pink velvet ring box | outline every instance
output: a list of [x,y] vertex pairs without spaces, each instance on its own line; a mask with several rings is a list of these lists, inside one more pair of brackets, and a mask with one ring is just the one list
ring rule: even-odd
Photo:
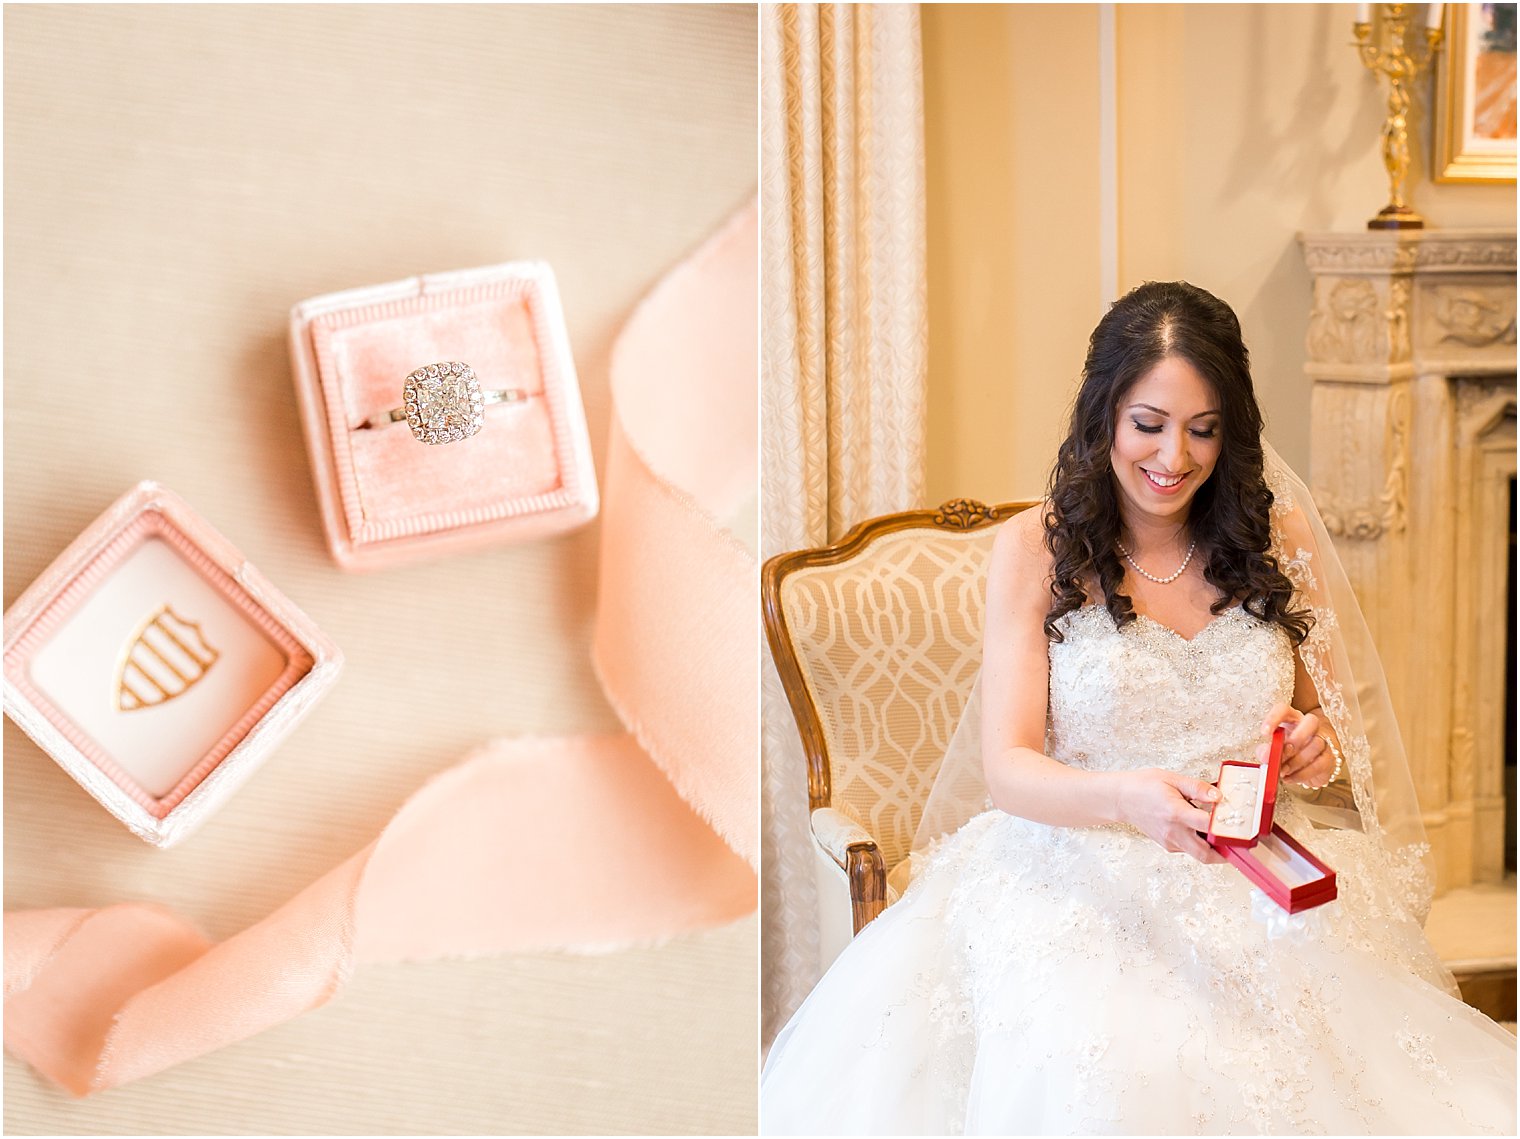
[[[565,531],[593,519],[599,505],[586,421],[553,273],[543,262],[515,262],[478,269],[441,273],[313,298],[293,308],[290,331],[294,375],[327,544],[337,564],[348,570],[376,568],[496,542],[526,540]],[[420,442],[403,421],[381,427],[364,426],[370,418],[402,405],[403,383],[413,371],[442,361],[468,364],[484,390],[516,390],[522,398],[484,407],[479,433],[446,445]]]
[[142,482],[95,520],[12,605],[4,616],[4,710],[44,751],[133,832],[154,845],[168,847],[198,826],[246,779],[336,680],[343,660],[338,649],[222,536],[175,494],[152,482]]
[[1282,908],[1293,914],[1333,900],[1337,896],[1336,873],[1273,821],[1282,755],[1286,734],[1280,726],[1273,733],[1265,765],[1231,760],[1222,763],[1218,783],[1222,798],[1212,808],[1206,840]]

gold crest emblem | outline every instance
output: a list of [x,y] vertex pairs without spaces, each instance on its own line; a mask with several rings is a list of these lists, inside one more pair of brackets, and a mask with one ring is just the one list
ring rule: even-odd
[[128,644],[117,672],[115,688],[115,706],[118,711],[133,711],[163,704],[185,693],[203,678],[220,657],[219,651],[206,641],[198,624],[180,618],[166,603],[141,625]]

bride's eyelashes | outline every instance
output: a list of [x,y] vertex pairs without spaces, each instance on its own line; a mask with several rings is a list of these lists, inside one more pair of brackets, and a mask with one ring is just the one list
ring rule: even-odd
[[[1161,425],[1149,425],[1143,424],[1138,421],[1132,421],[1137,430],[1143,433],[1150,434],[1158,433],[1163,429]],[[1194,430],[1190,433],[1201,439],[1211,439],[1218,433],[1214,427],[1206,430]]]

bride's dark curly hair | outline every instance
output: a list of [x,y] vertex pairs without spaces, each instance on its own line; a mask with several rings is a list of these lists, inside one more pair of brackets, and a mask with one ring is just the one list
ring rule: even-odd
[[1134,289],[1111,306],[1092,334],[1068,434],[1060,448],[1049,482],[1044,544],[1053,556],[1051,591],[1054,599],[1043,624],[1053,641],[1065,640],[1056,626],[1058,619],[1086,603],[1082,580],[1096,577],[1116,625],[1121,628],[1137,619],[1131,599],[1121,591],[1124,573],[1117,551],[1122,523],[1110,455],[1122,400],[1134,384],[1165,358],[1178,357],[1192,364],[1213,386],[1221,414],[1221,451],[1215,469],[1192,499],[1188,523],[1206,579],[1223,594],[1210,608],[1215,616],[1239,600],[1253,617],[1282,625],[1296,647],[1305,639],[1314,618],[1307,610],[1290,611],[1293,587],[1269,551],[1271,492],[1263,478],[1262,420],[1250,377],[1248,353],[1236,314],[1214,295],[1185,282],[1149,282]]

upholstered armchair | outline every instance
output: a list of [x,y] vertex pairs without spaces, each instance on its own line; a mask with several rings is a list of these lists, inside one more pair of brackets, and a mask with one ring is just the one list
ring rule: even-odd
[[891,514],[864,521],[833,545],[778,555],[766,561],[761,575],[764,624],[775,663],[797,722],[806,755],[812,839],[818,871],[825,964],[896,897],[906,883],[907,859],[930,787],[980,667],[986,570],[997,524],[1032,504],[1015,502],[994,507],[956,499],[936,509]]

